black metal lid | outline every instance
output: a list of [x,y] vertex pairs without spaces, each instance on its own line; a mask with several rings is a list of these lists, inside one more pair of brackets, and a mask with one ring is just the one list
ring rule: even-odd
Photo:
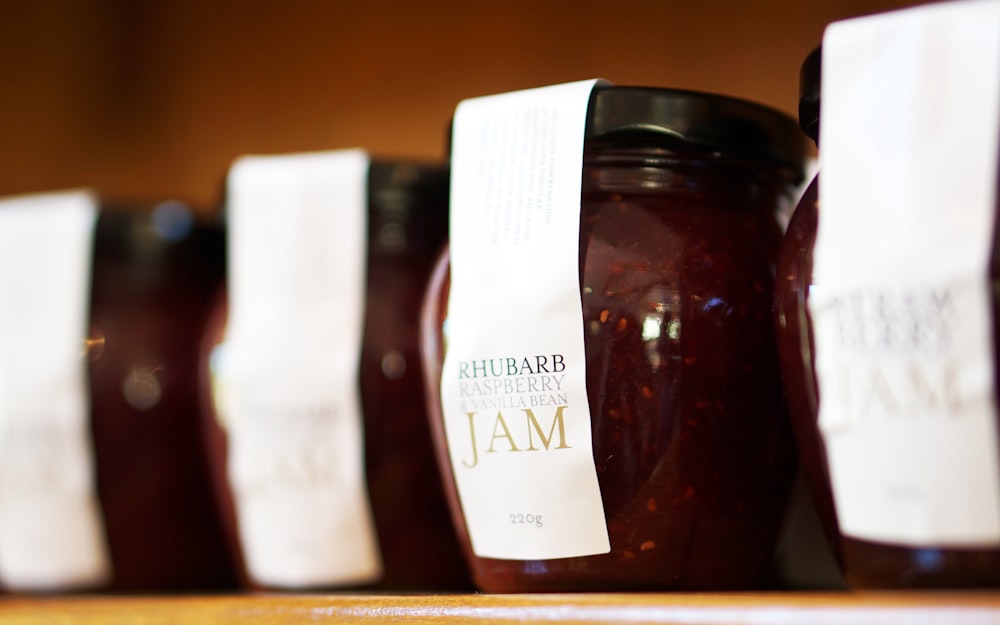
[[158,202],[121,202],[102,199],[100,212],[95,229],[95,254],[100,257],[128,258],[130,262],[155,264],[167,260],[193,258],[205,253],[211,256],[219,256],[223,254],[224,233],[220,224],[209,221],[197,211],[181,201],[169,200]]
[[426,162],[373,158],[368,172],[369,248],[373,253],[389,255],[435,251],[443,242],[448,228],[448,168],[443,164]]
[[732,97],[682,90],[640,87],[597,86],[590,99],[586,139],[613,138],[654,138],[676,144],[677,149],[698,149],[770,161],[801,170],[808,150],[794,120],[785,114],[765,106]]
[[440,200],[442,188],[447,192],[448,178],[448,168],[444,163],[424,162],[415,160],[372,158],[368,174],[368,188],[370,208],[375,211],[424,211],[439,212],[447,209],[447,203],[442,207]]
[[820,96],[821,80],[821,48],[818,47],[812,51],[803,63],[800,72],[799,124],[802,131],[818,145],[819,137]]

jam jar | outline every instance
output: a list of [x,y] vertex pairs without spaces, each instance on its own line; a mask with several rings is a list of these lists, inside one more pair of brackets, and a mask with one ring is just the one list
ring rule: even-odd
[[[837,537],[839,533],[822,438],[815,424],[817,412],[817,392],[812,360],[813,337],[805,314],[808,278],[812,271],[812,251],[816,235],[818,196],[818,175],[807,186],[789,222],[780,248],[775,289],[775,315],[780,359],[790,414],[799,452],[799,461],[822,527],[834,554],[839,553]],[[821,49],[817,48],[804,61],[800,74],[799,120],[802,131],[818,145],[821,67]]]
[[[816,374],[814,329],[808,306],[810,292],[816,285],[813,279],[813,256],[820,219],[819,190],[820,174],[810,184],[800,200],[791,218],[780,250],[775,289],[775,312],[781,365],[801,464],[831,548],[841,565],[848,585],[854,588],[912,588],[997,586],[1000,582],[1000,548],[985,549],[947,548],[934,545],[912,546],[876,542],[845,535],[839,527],[826,447],[818,421],[821,396]],[[800,127],[819,147],[822,48],[817,48],[803,62],[800,79]],[[1000,258],[994,250],[992,264],[992,281],[995,286],[1000,273]],[[993,325],[997,326],[998,289],[993,290]],[[994,355],[999,348],[994,341]]]
[[590,97],[585,130],[579,246],[579,292],[582,301],[587,392],[591,417],[593,454],[611,547],[607,554],[538,560],[484,558],[474,555],[459,502],[442,422],[439,388],[447,336],[449,269],[447,252],[440,259],[427,289],[421,328],[433,431],[452,510],[478,588],[490,592],[754,588],[769,583],[771,558],[795,470],[795,453],[781,389],[772,318],[773,273],[781,234],[776,215],[801,177],[806,145],[792,120],[773,110],[739,99],[679,90],[597,86]]
[[96,226],[91,297],[91,334],[88,340],[91,422],[95,458],[96,484],[107,535],[113,573],[110,589],[120,591],[219,589],[235,587],[236,577],[224,544],[223,526],[215,508],[201,443],[197,365],[205,319],[224,274],[224,242],[222,229],[194,218],[194,213],[180,202],[168,201],[149,209],[104,204]]
[[[424,289],[435,258],[446,236],[448,172],[444,166],[406,161],[372,159],[367,182],[368,227],[364,321],[359,375],[364,434],[365,477],[382,561],[382,579],[367,587],[396,591],[417,590],[466,590],[472,586],[450,518],[427,424],[417,329]],[[216,499],[226,520],[228,544],[245,587],[265,586],[248,572],[239,542],[234,499],[226,471],[228,438],[225,427],[213,416],[204,422]],[[215,414],[212,386],[212,352],[223,340],[226,323],[226,296],[220,291],[203,343],[201,365],[202,396],[210,414]]]

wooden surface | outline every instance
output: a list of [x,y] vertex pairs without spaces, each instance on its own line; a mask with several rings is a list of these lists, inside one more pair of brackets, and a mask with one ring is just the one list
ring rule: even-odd
[[785,593],[763,594],[660,594],[493,595],[392,596],[366,595],[256,595],[252,596],[116,598],[98,597],[51,598],[0,598],[0,624],[78,623],[107,625],[119,623],[154,625],[162,623],[239,623],[243,625],[309,623],[506,623],[525,622],[569,624],[638,623],[705,625],[920,625],[924,624],[973,625],[1000,623],[1000,593]]

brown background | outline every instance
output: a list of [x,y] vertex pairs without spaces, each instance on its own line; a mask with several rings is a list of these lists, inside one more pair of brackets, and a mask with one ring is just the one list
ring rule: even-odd
[[793,114],[796,110],[798,67],[831,20],[912,4],[914,0],[708,0],[681,2],[661,0],[496,0],[478,1],[328,0],[218,1],[207,0],[0,0],[0,195],[89,185],[110,199],[149,201],[175,197],[207,209],[217,202],[227,166],[241,153],[273,153],[361,146],[385,156],[443,157],[447,123],[457,101],[467,97],[594,77],[618,83],[699,89],[757,100]]

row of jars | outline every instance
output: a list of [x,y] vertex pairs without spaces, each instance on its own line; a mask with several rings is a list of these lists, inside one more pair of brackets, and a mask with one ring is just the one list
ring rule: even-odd
[[[934,534],[932,505],[908,504],[906,522],[924,532],[875,535],[843,523],[845,455],[830,442],[850,427],[819,410],[830,376],[818,369],[811,315],[825,319],[811,274],[820,196],[812,185],[784,233],[780,221],[803,179],[809,149],[794,120],[761,105],[725,96],[588,81],[463,102],[455,112],[450,166],[376,159],[358,150],[239,158],[229,173],[224,223],[207,225],[175,202],[120,211],[78,192],[11,198],[0,204],[0,281],[5,352],[0,361],[0,584],[11,590],[109,589],[117,591],[232,588],[375,588],[401,590],[569,591],[761,588],[773,583],[774,555],[799,457],[833,552],[853,587],[994,586],[1000,578],[1000,537]],[[925,371],[897,359],[898,376],[938,390],[908,393],[908,415],[922,415],[921,402],[956,419],[965,416],[945,400],[958,373]],[[837,328],[861,345],[865,319],[887,319],[889,296],[855,296],[845,300],[860,303]],[[821,56],[817,51],[804,65],[802,127],[816,139]],[[867,372],[869,405],[889,402],[894,375],[885,363]],[[956,295],[938,290],[926,307],[955,328],[966,323]],[[967,461],[939,437],[940,457],[916,459],[938,472]],[[991,489],[998,476],[994,434],[992,463],[965,472]],[[852,469],[879,483],[877,461],[854,452]],[[909,290],[894,309],[903,334],[918,323],[900,311],[920,298]],[[918,444],[889,420],[888,444],[905,449]],[[996,10],[998,3],[959,3],[956,10]],[[995,264],[990,256],[981,264],[985,283]],[[989,385],[996,388],[991,341]],[[889,245],[874,251],[893,263]]]

